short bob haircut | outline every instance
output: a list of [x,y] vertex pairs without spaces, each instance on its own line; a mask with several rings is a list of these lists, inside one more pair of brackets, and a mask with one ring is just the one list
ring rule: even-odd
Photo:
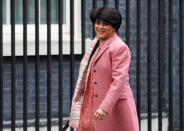
[[121,25],[122,19],[122,17],[120,13],[114,8],[106,6],[101,6],[103,7],[97,8],[91,11],[90,16],[90,18],[93,24],[95,24],[95,23],[97,19],[100,20],[101,20],[111,25],[112,25],[113,28],[117,31]]

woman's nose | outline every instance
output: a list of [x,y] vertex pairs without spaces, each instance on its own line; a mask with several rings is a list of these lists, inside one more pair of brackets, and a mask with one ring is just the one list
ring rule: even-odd
[[102,28],[103,26],[103,24],[101,24],[100,23],[99,28]]

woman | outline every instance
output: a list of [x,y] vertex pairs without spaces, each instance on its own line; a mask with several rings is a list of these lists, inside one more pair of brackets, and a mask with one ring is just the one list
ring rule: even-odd
[[129,74],[128,74],[130,62],[130,52],[128,47],[118,36],[116,32],[119,28],[121,24],[122,18],[119,12],[115,9],[107,6],[102,6],[104,7],[98,8],[91,12],[90,17],[94,25],[94,29],[96,33],[96,36],[93,41],[91,46],[85,54],[81,62],[80,67],[78,79],[72,103],[70,118],[70,126],[78,129],[76,131],[138,131],[139,129],[138,121],[137,116],[136,109],[133,96],[131,89],[129,85]]

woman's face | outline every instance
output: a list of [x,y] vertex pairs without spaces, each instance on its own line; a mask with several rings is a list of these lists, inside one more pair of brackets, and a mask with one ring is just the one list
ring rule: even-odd
[[100,41],[101,42],[108,38],[114,31],[115,33],[115,29],[112,27],[113,26],[101,20],[99,20],[97,19],[94,26],[94,31],[95,29],[96,34]]

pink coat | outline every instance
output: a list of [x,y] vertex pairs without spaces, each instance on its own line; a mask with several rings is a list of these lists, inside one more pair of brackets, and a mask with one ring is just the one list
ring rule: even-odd
[[94,104],[95,112],[99,108],[103,110],[108,113],[103,120],[95,120],[95,131],[139,131],[139,127],[137,115],[136,108],[132,92],[129,83],[129,76],[128,71],[129,73],[130,59],[130,52],[128,46],[118,37],[115,32],[111,37],[106,40],[99,48],[99,51],[97,56],[93,67],[94,93]]

